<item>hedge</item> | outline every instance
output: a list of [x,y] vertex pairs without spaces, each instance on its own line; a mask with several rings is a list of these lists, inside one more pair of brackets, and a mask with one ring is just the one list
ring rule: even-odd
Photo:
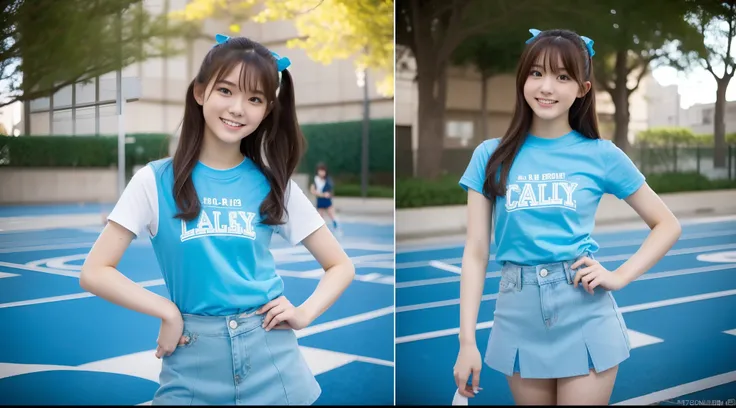
[[[457,184],[461,176],[446,176],[433,181],[418,179],[397,179],[396,184],[396,208],[413,208],[429,206],[456,205],[467,205],[467,193]],[[736,180],[711,180],[700,174],[693,172],[688,173],[664,173],[647,175],[647,182],[655,192],[659,194],[675,192],[725,189],[736,189]]]
[[[105,136],[96,137],[92,136],[23,136],[19,137],[5,136],[0,136],[0,164],[9,167],[113,167],[117,166],[117,136]],[[127,137],[134,139],[134,143],[126,144],[126,167],[145,164],[149,161],[163,157],[168,154],[168,136],[161,134],[128,134]]]
[[[117,167],[117,135],[87,135],[85,136],[0,136],[0,166],[17,167]],[[362,121],[345,122],[301,125],[307,142],[307,150],[297,171],[313,174],[316,164],[321,161],[326,163],[331,173],[339,179],[359,180],[361,169]],[[394,151],[393,141],[394,127],[393,119],[375,119],[370,121],[369,170],[375,181],[378,175],[384,175],[379,179],[393,183]],[[170,135],[164,134],[139,133],[125,135],[134,139],[134,143],[126,144],[126,167],[130,173],[131,167],[167,156]]]
[[[670,145],[713,145],[714,141],[713,134],[696,134],[688,128],[678,127],[655,127],[637,133],[636,140],[636,144],[640,143],[653,146]],[[725,136],[727,144],[736,144],[736,133],[730,133]]]

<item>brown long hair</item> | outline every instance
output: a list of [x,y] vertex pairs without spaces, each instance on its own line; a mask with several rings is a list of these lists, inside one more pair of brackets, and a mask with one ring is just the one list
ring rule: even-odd
[[270,111],[254,132],[241,140],[240,151],[257,165],[267,179],[271,189],[259,208],[265,225],[275,225],[283,223],[282,218],[285,212],[285,190],[289,180],[297,166],[306,144],[297,121],[292,77],[287,69],[282,70],[280,82],[276,61],[269,50],[259,43],[243,37],[235,37],[212,48],[205,57],[196,76],[187,89],[184,115],[182,123],[179,146],[173,158],[174,181],[173,192],[179,211],[175,217],[191,221],[200,213],[200,203],[191,176],[200,154],[203,143],[205,124],[202,107],[197,102],[194,95],[195,87],[206,87],[213,77],[218,81],[236,66],[242,62],[240,77],[242,89],[259,89],[264,92]]
[[533,112],[524,97],[524,86],[531,69],[541,55],[544,60],[544,67],[556,74],[560,73],[556,62],[560,59],[566,72],[578,83],[580,90],[584,92],[584,81],[591,81],[591,89],[581,98],[576,99],[569,110],[568,117],[570,127],[589,139],[600,139],[595,106],[595,93],[592,79],[593,75],[592,60],[582,38],[572,31],[555,29],[542,32],[527,45],[522,54],[517,68],[516,83],[516,101],[512,120],[508,129],[488,161],[486,167],[486,176],[482,192],[494,202],[496,196],[505,196],[506,184],[512,164],[526,138],[532,124]]

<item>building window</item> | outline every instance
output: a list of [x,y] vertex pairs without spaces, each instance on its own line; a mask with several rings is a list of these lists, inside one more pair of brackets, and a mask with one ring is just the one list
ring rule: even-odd
[[705,109],[701,111],[702,113],[702,120],[701,124],[706,125],[712,124],[713,122],[713,109]]
[[468,120],[461,121],[459,120],[448,120],[446,123],[446,138],[451,140],[451,145],[466,147],[473,138],[473,122]]

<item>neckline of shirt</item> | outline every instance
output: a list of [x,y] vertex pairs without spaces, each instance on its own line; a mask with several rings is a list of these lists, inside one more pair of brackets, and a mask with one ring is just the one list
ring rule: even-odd
[[524,144],[531,147],[550,148],[557,148],[566,147],[577,143],[586,137],[574,130],[571,131],[560,136],[551,138],[542,137],[536,136],[531,133],[528,134]]
[[193,171],[193,175],[198,174],[211,178],[222,180],[232,179],[241,175],[243,170],[252,165],[251,161],[248,157],[244,157],[241,163],[233,167],[225,169],[217,169],[210,167],[198,160]]

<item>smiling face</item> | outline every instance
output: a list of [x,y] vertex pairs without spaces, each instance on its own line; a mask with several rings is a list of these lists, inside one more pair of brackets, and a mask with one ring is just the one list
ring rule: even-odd
[[203,114],[205,121],[205,137],[214,137],[227,144],[236,144],[255,131],[269,112],[269,104],[260,82],[254,78],[247,78],[243,80],[247,68],[241,63],[232,68],[227,74],[223,75],[218,79],[215,74],[205,89],[195,87],[195,99],[203,108]]
[[546,53],[539,56],[532,65],[523,90],[524,98],[531,108],[536,118],[546,121],[552,121],[564,118],[566,121],[568,112],[576,98],[583,97],[590,88],[590,81],[583,82],[583,89],[567,70],[560,56],[555,54],[555,58],[547,58]]

